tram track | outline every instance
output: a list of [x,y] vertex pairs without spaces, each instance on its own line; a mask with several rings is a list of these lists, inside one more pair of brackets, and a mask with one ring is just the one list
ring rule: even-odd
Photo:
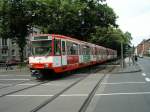
[[[46,83],[50,82],[52,81],[47,80],[49,81],[40,82],[42,83],[35,84],[31,86],[27,87],[17,90],[3,94],[0,95],[0,98],[5,96],[13,94],[18,92],[32,88],[38,86],[42,85]],[[15,86],[29,82],[36,80],[34,79],[32,80],[24,81],[10,85],[6,86],[0,88],[0,90],[6,89],[10,87],[15,87]],[[97,70],[96,68],[95,72]],[[90,72],[91,72],[91,71],[90,70]]]
[[[33,84],[32,86],[27,87],[17,90],[3,94],[0,95],[0,98],[5,96],[13,94],[18,92],[32,88],[38,86],[42,85],[46,83],[50,82],[52,81],[45,81],[37,84]],[[32,80],[24,81],[17,83],[7,86],[1,87],[0,90],[6,89],[10,87],[14,87],[18,85],[26,83],[32,81],[36,80],[34,79]],[[98,70],[97,69],[96,67],[94,72]],[[91,70],[90,73],[92,72]]]
[[58,93],[48,99],[35,108],[29,112],[36,112],[48,104],[54,100],[58,97],[65,92],[78,83],[84,79],[85,78],[82,78],[76,81],[70,85],[68,86],[64,89]]
[[[36,107],[29,112],[36,112],[43,108],[44,107],[48,104],[52,102],[57,98],[63,94],[63,93],[67,91],[71,88],[76,85],[83,80],[88,77],[91,73],[90,73],[85,77],[83,77],[71,84],[59,92],[55,94],[51,97],[46,100]],[[99,84],[96,84],[96,86],[93,91],[95,91],[97,88],[97,87],[102,80],[104,79],[105,75],[100,79],[101,80],[97,83]],[[96,73],[101,70],[97,69],[93,72]],[[90,96],[93,96],[93,93],[95,92],[92,92]]]
[[[79,86],[82,82],[82,80],[83,80],[89,76],[89,74],[91,78],[92,76],[92,74],[96,73],[97,75],[97,72],[100,73],[99,71],[101,71],[102,74],[103,69],[105,72],[106,67],[98,67],[100,66],[96,67],[93,69],[92,67],[92,69],[87,72],[89,73],[85,72],[84,73],[82,76],[82,72],[79,76],[77,75],[77,77],[75,77],[73,77],[76,76],[76,75],[75,73],[72,78],[72,74],[71,77],[67,77],[67,79],[71,79],[71,81],[72,82],[70,82],[62,88],[58,89],[58,91],[57,92],[53,92],[52,95],[47,95],[47,96],[46,100],[42,100],[44,101],[35,105],[37,106],[35,108],[33,107],[27,110],[30,112],[36,112],[42,110],[46,105],[51,104],[51,103],[56,101],[56,97],[57,98],[61,96],[66,92],[76,85],[79,83]],[[17,95],[15,96],[19,95],[17,96],[21,95],[17,93],[21,93],[23,92],[24,94],[24,90],[31,91],[36,87],[40,87],[40,88],[44,86],[39,86],[48,83],[48,85],[50,81],[51,83],[51,80],[49,81],[50,80],[46,81],[48,80],[44,81],[35,85],[34,84],[30,84],[33,86],[25,87],[23,88],[20,86],[16,86],[15,88],[11,88],[14,89],[10,91],[8,93],[8,90],[6,94],[6,92],[7,88],[6,91],[4,88],[4,92],[2,91],[4,94],[2,94],[1,93],[0,98],[2,98],[6,96],[12,96],[15,95],[13,96]],[[25,83],[30,81],[24,81],[19,83],[23,83],[27,84]],[[98,80],[97,80],[94,85],[96,84]],[[78,79],[72,80],[73,79],[76,78]],[[21,89],[17,87],[21,87],[22,89]],[[92,90],[92,89],[94,86],[90,89]],[[44,89],[42,91],[46,89],[44,87]],[[19,90],[13,90],[16,89],[17,89]],[[87,74],[85,75],[84,75],[85,73]],[[33,95],[34,97],[34,92]],[[18,83],[16,84],[18,85]],[[10,85],[9,87],[11,87]],[[9,88],[7,89],[9,90]],[[30,93],[29,91],[28,93]],[[82,77],[79,77],[80,76]],[[33,89],[30,89],[31,88]],[[26,94],[26,91],[25,92]],[[32,94],[31,95],[32,97]]]
[[[16,86],[20,84],[27,83],[31,81],[34,81],[36,79],[31,79],[33,80],[24,81],[17,83],[13,84],[9,84],[8,86],[1,87],[0,89],[2,89],[10,87]],[[4,84],[2,83],[0,83],[0,84]]]
[[31,86],[30,86],[17,90],[11,92],[5,93],[0,95],[0,98],[8,95],[14,94],[18,92],[22,91],[35,87],[39,86],[46,83],[51,82],[49,81],[45,81]]
[[[102,82],[105,78],[107,73],[104,73],[103,77],[102,75],[102,79],[101,77],[97,83],[88,96],[85,100],[81,107],[80,108],[78,112],[86,112],[86,111],[88,107],[96,92],[100,86]],[[112,71],[114,68],[113,66],[109,71],[108,69],[108,73]]]

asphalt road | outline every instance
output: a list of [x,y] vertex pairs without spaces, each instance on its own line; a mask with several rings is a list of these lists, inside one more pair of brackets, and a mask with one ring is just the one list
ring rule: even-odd
[[96,93],[96,94],[87,110],[87,112],[150,112],[150,58],[144,57],[146,58],[141,58],[138,60],[138,64],[139,64],[142,70],[141,72],[116,74],[111,74],[103,81],[102,85]]
[[[30,72],[28,71],[4,71],[0,72],[0,112],[34,112],[34,110],[42,104],[49,99],[55,99],[53,102],[53,100],[49,103],[44,106],[40,109],[37,111],[42,112],[48,112],[46,111],[55,112],[78,112],[78,111],[85,100],[96,84],[101,78],[104,74],[102,73],[106,70],[105,69],[97,73],[91,73],[89,76],[89,72],[72,74],[73,75],[66,76],[56,79],[44,80],[40,81],[30,77]],[[58,98],[55,98],[55,94],[56,95],[60,93],[60,91],[65,91],[61,93]],[[69,88],[66,91],[63,90],[73,84],[74,84],[73,87]],[[85,96],[81,97],[79,96],[83,94],[85,94]]]
[[[1,83],[1,84],[3,87],[6,83],[6,86],[10,85],[9,87],[4,88],[0,89],[0,94],[2,95],[7,94],[3,97],[0,97],[0,112],[29,112],[36,107],[49,98],[63,89],[67,86],[74,82],[80,78],[80,76],[71,76],[64,79],[52,80],[46,82],[46,83],[39,85],[32,88],[26,89],[22,91],[17,92],[13,94],[8,94],[8,93],[32,86],[36,85],[42,82],[43,83],[43,81],[33,80],[26,74],[26,77],[25,75],[19,76],[14,75],[14,77],[10,76],[14,74],[9,74],[9,76],[7,76],[1,75],[0,77],[3,77]],[[20,82],[23,81],[28,81],[24,83],[23,83]],[[14,84],[16,86],[10,86]],[[20,83],[22,84],[18,84],[16,83]],[[4,79],[5,76],[5,81]],[[9,81],[10,80],[12,81]]]
[[[50,103],[45,103],[37,112],[150,112],[150,58],[140,58],[138,62],[142,71],[134,72],[130,73],[128,72],[120,73],[122,72],[117,73],[116,70],[113,73],[105,74],[105,69],[102,70],[96,73],[91,73],[89,76],[89,73],[78,73],[57,79],[55,79],[40,81],[30,77],[30,72],[26,71],[16,72],[14,71],[4,72],[0,72],[0,112],[35,112],[37,111],[34,110],[50,98]],[[83,105],[97,83],[101,80],[103,76],[105,76],[96,91],[95,95],[91,100],[86,110],[84,111],[80,111],[82,105]],[[69,89],[63,90],[71,85],[79,80],[79,82],[75,84]],[[129,66],[130,70],[132,69],[132,66]],[[60,91],[62,91],[64,91],[60,94],[59,95]],[[55,97],[56,94],[59,97]],[[106,68],[109,68],[112,66],[110,66]]]

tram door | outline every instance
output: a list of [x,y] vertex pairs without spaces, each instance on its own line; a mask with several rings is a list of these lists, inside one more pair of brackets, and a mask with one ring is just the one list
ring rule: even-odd
[[61,61],[62,65],[67,65],[67,61],[66,48],[66,41],[62,40],[61,42],[62,50],[62,57]]
[[54,40],[54,53],[53,62],[54,60],[53,66],[56,67],[60,67],[62,65],[61,62],[61,40],[56,38]]

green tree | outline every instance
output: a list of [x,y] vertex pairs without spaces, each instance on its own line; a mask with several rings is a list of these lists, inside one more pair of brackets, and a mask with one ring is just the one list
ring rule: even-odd
[[100,4],[102,3],[98,0],[73,0],[75,1],[67,0],[27,0],[29,5],[28,4],[30,12],[34,15],[34,25],[37,25],[42,29],[43,33],[56,33],[70,36],[83,40],[87,41],[90,35],[90,33],[92,33],[96,31],[95,27],[98,26],[104,27],[108,27],[109,25],[116,26],[117,26],[115,22],[115,21],[117,17],[113,10],[105,4]]
[[125,47],[127,46],[130,46],[131,40],[132,39],[131,34],[130,36],[126,34],[130,34],[128,31],[128,33],[124,33],[118,28],[111,27],[105,28],[107,27],[100,28],[102,27],[97,27],[96,33],[91,34],[89,41],[92,41],[90,42],[95,43],[102,46],[106,46],[105,47],[114,49],[118,51],[118,55],[120,55],[121,47],[121,43],[122,43],[124,48],[124,52],[126,52],[125,49],[126,51]]
[[120,47],[120,43],[123,39],[123,41],[125,45],[130,43],[131,37],[130,33],[128,32],[124,34],[118,27],[116,23],[117,16],[116,15],[112,8],[111,8],[105,3],[103,2],[107,0],[2,0],[4,1],[0,1],[0,35],[4,38],[11,38],[16,40],[20,49],[20,57],[22,61],[23,59],[23,52],[26,40],[26,36],[30,33],[32,32],[32,27],[37,27],[41,29],[43,33],[50,33],[61,34],[73,37],[82,40],[86,41],[90,41],[109,48],[116,49],[119,51]]
[[0,23],[1,29],[0,27],[1,32],[0,33],[1,37],[6,38],[10,38],[14,40],[16,40],[17,43],[19,47],[20,59],[22,62],[24,58],[24,48],[26,44],[26,36],[28,35],[29,27],[29,23],[31,23],[31,19],[28,15],[28,10],[27,12],[26,7],[25,0],[4,0],[1,7],[2,7],[0,12],[1,12]]
[[133,39],[131,33],[127,31],[127,32],[124,33],[125,39],[125,43],[130,44],[131,44],[131,40]]

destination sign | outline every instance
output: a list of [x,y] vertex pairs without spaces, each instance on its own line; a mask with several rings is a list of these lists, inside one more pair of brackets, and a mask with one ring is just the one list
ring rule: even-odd
[[38,36],[33,38],[35,39],[33,40],[47,40],[48,38],[48,36]]

